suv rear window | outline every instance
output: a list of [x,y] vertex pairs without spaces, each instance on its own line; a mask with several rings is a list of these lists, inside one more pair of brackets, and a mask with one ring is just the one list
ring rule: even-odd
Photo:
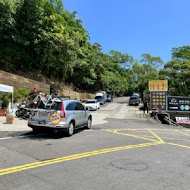
[[54,102],[54,103],[51,108],[51,109],[56,110],[60,110],[62,106],[62,102]]

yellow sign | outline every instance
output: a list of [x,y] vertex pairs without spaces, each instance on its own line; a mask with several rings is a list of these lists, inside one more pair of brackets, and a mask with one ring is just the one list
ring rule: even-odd
[[51,114],[49,119],[52,124],[57,124],[61,121],[61,117],[58,113],[55,113]]
[[168,81],[166,80],[157,80],[153,81],[149,81],[149,91],[168,91]]

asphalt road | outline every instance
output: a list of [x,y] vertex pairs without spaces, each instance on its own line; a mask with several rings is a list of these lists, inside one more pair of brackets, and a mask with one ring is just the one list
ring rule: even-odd
[[142,113],[137,106],[128,106],[128,97],[115,99],[113,103],[108,103],[100,108],[100,110],[92,112],[93,116],[93,125],[91,130],[79,130],[71,137],[63,137],[58,135],[45,133],[33,135],[30,129],[23,131],[11,132],[1,131],[0,144],[0,190],[73,190],[143,190],[147,189],[156,190],[190,190],[190,130],[185,128],[175,128],[171,126],[159,124]]

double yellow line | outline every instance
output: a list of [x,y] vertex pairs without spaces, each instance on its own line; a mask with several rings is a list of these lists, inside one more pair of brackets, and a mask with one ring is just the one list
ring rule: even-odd
[[72,155],[58,158],[53,159],[39,162],[36,162],[28,164],[12,167],[0,170],[0,176],[13,173],[22,171],[30,169],[44,166],[67,161],[83,158],[98,155],[113,152],[123,150],[135,148],[137,148],[151,146],[162,144],[165,142],[161,141],[156,141],[158,142],[148,143],[144,143],[135,145],[131,145],[119,147],[112,148],[99,150],[77,154]]

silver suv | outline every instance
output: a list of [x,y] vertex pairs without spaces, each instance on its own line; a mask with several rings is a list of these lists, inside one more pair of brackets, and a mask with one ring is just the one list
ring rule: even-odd
[[33,109],[30,115],[30,117],[28,121],[28,126],[32,128],[34,133],[38,132],[39,129],[50,129],[54,131],[55,132],[62,131],[66,132],[68,136],[72,136],[74,132],[75,129],[85,127],[88,129],[92,128],[91,127],[92,121],[92,116],[88,109],[85,108],[79,101],[75,100],[62,100],[57,98],[49,109]]

